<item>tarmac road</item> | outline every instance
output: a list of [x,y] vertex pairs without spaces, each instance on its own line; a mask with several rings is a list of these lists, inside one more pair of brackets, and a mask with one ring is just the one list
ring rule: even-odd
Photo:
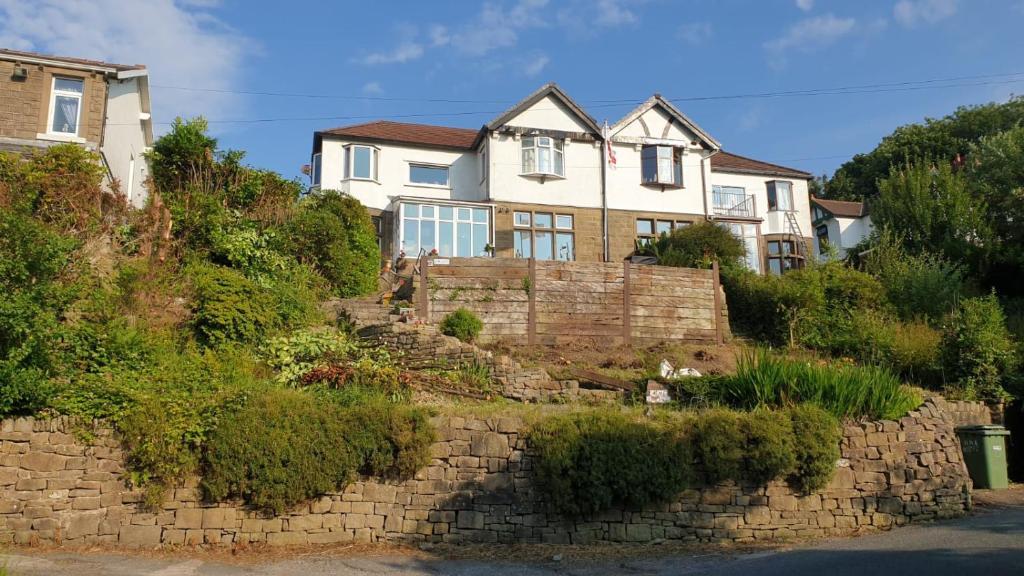
[[313,554],[271,560],[263,564],[238,564],[194,554],[184,557],[52,551],[36,553],[23,550],[5,556],[10,576],[36,576],[62,574],[77,576],[271,576],[298,575],[302,576],[425,575],[543,576],[556,575],[589,576],[647,575],[768,576],[870,576],[878,575],[979,576],[1024,575],[1024,507],[988,509],[962,519],[910,526],[865,537],[820,541],[783,550],[749,553],[719,553],[638,557],[645,549],[635,547],[633,556],[599,560],[535,561],[522,562],[442,559],[420,554],[346,556]]

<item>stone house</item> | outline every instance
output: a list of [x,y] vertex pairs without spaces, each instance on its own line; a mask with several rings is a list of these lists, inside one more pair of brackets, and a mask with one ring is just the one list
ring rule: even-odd
[[130,203],[138,207],[144,204],[147,195],[145,182],[148,177],[148,167],[144,154],[152,146],[153,138],[148,72],[144,65],[124,65],[77,58],[0,49],[0,150],[23,152],[62,143],[76,143],[100,154],[108,185],[115,180]]
[[334,189],[353,195],[372,211],[385,258],[411,257],[435,250],[442,256],[495,256],[599,262],[620,260],[633,252],[637,242],[647,242],[660,234],[697,221],[712,220],[729,227],[747,244],[747,265],[755,271],[780,273],[803,264],[813,240],[804,233],[811,230],[807,172],[723,152],[721,144],[659,94],[650,98],[612,126],[602,126],[556,84],[546,84],[480,129],[470,129],[380,121],[314,132],[311,162],[311,191]]
[[817,258],[823,261],[829,258],[829,247],[835,247],[837,258],[845,258],[847,252],[871,234],[873,226],[867,207],[863,202],[829,200],[811,197],[812,213],[812,224],[814,228],[814,245]]

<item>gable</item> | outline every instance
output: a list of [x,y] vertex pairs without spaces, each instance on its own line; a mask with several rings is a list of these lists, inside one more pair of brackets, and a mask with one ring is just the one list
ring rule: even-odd
[[535,103],[506,121],[506,125],[529,128],[538,128],[580,133],[586,133],[592,131],[579,117],[560,101],[549,95]]
[[620,129],[614,136],[622,140],[640,140],[649,138],[690,142],[699,141],[697,136],[661,108],[656,106],[645,111]]

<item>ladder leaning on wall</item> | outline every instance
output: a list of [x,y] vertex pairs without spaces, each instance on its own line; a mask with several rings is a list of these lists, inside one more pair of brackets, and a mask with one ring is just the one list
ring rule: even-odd
[[787,233],[796,237],[794,244],[797,248],[797,252],[799,256],[806,257],[807,253],[807,248],[804,236],[796,218],[795,212],[791,211],[786,211],[785,214],[787,225],[786,229]]

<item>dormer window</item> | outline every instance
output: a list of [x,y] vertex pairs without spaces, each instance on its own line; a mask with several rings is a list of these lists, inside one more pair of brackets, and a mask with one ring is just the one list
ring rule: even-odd
[[344,179],[369,180],[377,180],[378,149],[376,147],[363,145],[349,145],[344,148],[344,157],[345,161],[344,174]]
[[649,184],[678,187],[682,187],[682,149],[671,146],[652,145],[643,147],[641,154],[642,180],[643,184]]
[[564,162],[563,141],[554,138],[542,136],[523,136],[522,141],[522,175],[549,175],[564,177]]

